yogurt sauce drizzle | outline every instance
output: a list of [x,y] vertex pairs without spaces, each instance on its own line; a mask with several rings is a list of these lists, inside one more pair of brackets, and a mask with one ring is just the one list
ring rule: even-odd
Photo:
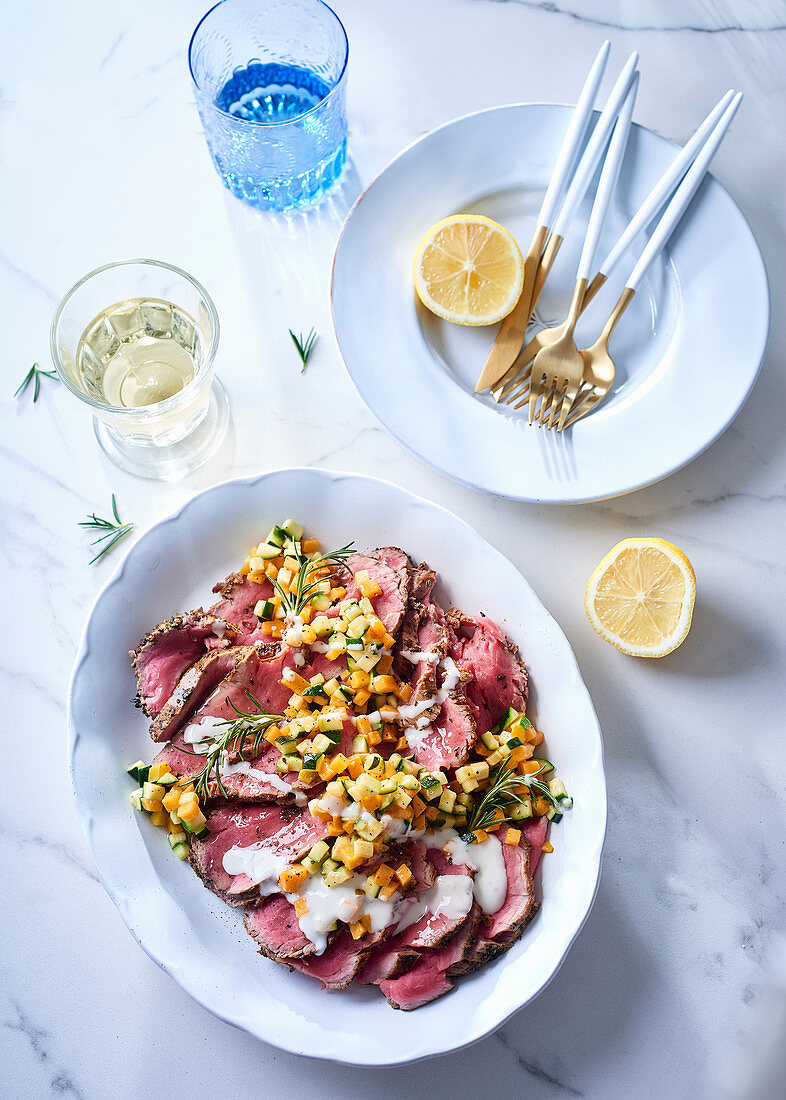
[[415,899],[408,904],[396,927],[398,933],[418,921],[429,912],[435,917],[444,914],[451,918],[464,918],[471,908],[473,900],[473,882],[471,878],[461,875],[443,875],[437,877],[431,887],[417,895]]
[[[297,893],[285,893],[286,899],[293,904],[298,898],[307,900],[308,911],[299,918],[299,924],[304,934],[315,947],[317,954],[322,954],[327,946],[328,935],[337,921],[349,922],[368,914],[372,932],[378,932],[393,924],[402,899],[386,901],[367,897],[362,891],[364,876],[355,875],[345,883],[329,888],[320,874],[310,876]],[[222,863],[225,871],[233,876],[243,874],[259,887],[259,893],[263,896],[281,892],[278,883],[279,874],[290,863],[288,859],[267,848],[234,846],[225,853]]]
[[205,716],[200,719],[187,725],[183,732],[183,742],[194,747],[194,751],[199,754],[207,754],[219,735],[226,730],[226,721],[210,716]]
[[[454,863],[467,865],[477,871],[473,879],[462,875],[440,875],[430,888],[417,895],[384,901],[367,897],[362,891],[364,876],[358,875],[338,886],[328,887],[320,874],[310,876],[297,892],[285,895],[292,904],[299,898],[307,900],[308,912],[298,919],[301,929],[320,954],[325,951],[329,932],[337,921],[350,922],[364,915],[370,916],[372,932],[377,932],[395,923],[399,932],[428,914],[462,917],[468,913],[475,898],[485,914],[495,913],[502,905],[506,897],[507,880],[501,843],[494,835],[481,844],[467,845],[452,828],[425,834],[427,847],[445,850]],[[290,861],[266,848],[234,846],[223,856],[223,868],[231,875],[245,874],[259,889],[261,896],[279,892],[278,876]]]

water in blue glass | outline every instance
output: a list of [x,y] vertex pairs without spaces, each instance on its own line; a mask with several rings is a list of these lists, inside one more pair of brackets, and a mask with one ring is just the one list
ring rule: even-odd
[[341,173],[346,159],[346,121],[342,94],[327,100],[332,88],[319,74],[299,66],[255,61],[235,71],[218,92],[215,104],[224,117],[213,115],[213,124],[225,132],[212,134],[211,148],[218,168],[227,186],[241,198],[262,208],[283,210],[315,201],[331,187]]

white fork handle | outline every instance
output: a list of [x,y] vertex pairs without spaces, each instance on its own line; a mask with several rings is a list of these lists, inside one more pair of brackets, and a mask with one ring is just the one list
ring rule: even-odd
[[667,242],[688,207],[725,135],[742,99],[742,93],[737,93],[725,111],[671,199],[625,285],[632,290],[636,290],[648,268]]
[[733,97],[734,92],[730,90],[726,93],[683,148],[675,157],[665,172],[652,189],[633,218],[598,269],[602,275],[608,276],[641,230],[645,228],[656,216],[687,170]]
[[577,279],[590,279],[600,236],[611,199],[616,187],[619,174],[626,150],[639,81],[639,73],[635,72],[630,89],[619,113],[609,145],[595,196],[577,272]]
[[553,234],[563,237],[580,203],[583,199],[598,165],[623,102],[630,88],[640,55],[634,51],[623,68],[612,90],[582,155],[553,228]]
[[590,70],[575,108],[554,167],[538,217],[538,225],[549,227],[566,188],[568,179],[574,167],[577,154],[587,130],[596,96],[603,77],[610,50],[610,43],[607,39],[602,45]]

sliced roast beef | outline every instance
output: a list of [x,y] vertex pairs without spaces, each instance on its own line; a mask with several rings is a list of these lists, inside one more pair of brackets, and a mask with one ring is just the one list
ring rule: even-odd
[[[286,804],[306,802],[302,792],[306,786],[297,779],[297,773],[278,774],[275,765],[280,753],[266,743],[263,751],[256,757],[249,760],[241,760],[237,751],[231,752],[229,761],[221,767],[221,788],[216,780],[211,780],[208,790],[208,796],[211,801],[218,799],[241,802],[271,801]],[[181,729],[154,759],[154,763],[164,761],[174,776],[191,776],[201,771],[205,765],[206,755],[196,753],[191,747],[185,744],[183,737],[185,731]]]
[[495,725],[509,707],[524,711],[527,700],[527,673],[519,658],[519,651],[494,622],[482,615],[473,621],[455,607],[446,615],[450,636],[449,654],[468,679],[465,690],[467,698],[480,734],[487,732]]
[[273,594],[273,584],[268,580],[261,584],[250,580],[242,574],[232,573],[212,590],[220,595],[220,600],[209,609],[209,613],[231,624],[234,628],[238,644],[251,644],[266,637],[262,634],[260,620],[252,613],[258,601],[269,599]]
[[192,840],[190,856],[192,865],[205,884],[230,905],[240,905],[258,896],[258,887],[245,874],[231,875],[224,868],[222,859],[232,847],[249,847],[266,848],[291,862],[296,860],[315,843],[326,836],[326,826],[306,810],[297,811],[274,805],[243,805],[229,804],[213,810],[207,816],[208,836],[202,840]]
[[451,937],[438,948],[422,951],[418,960],[407,973],[400,977],[381,981],[380,988],[392,1007],[409,1011],[421,1007],[448,992],[453,987],[452,976],[456,969],[460,969],[467,954],[473,944],[479,917],[478,905],[474,906]]
[[500,842],[505,865],[507,884],[505,899],[498,912],[485,918],[483,922],[483,935],[490,939],[517,939],[534,913],[536,906],[533,881],[529,869],[529,844],[524,840],[520,846],[504,843],[508,830],[505,826],[496,834]]
[[427,606],[431,601],[431,595],[436,579],[436,573],[424,562],[412,568],[408,601],[401,628],[394,666],[401,679],[409,680],[411,672],[411,663],[401,656],[402,651],[413,652],[418,650],[418,629]]
[[382,938],[382,933],[367,935],[358,940],[354,940],[346,926],[343,925],[321,955],[312,955],[306,958],[283,960],[290,968],[320,980],[324,988],[335,989],[342,989],[349,985],[358,974],[366,958],[372,949]]
[[234,638],[234,632],[225,620],[217,618],[200,610],[184,615],[178,615],[160,624],[147,634],[130,654],[137,680],[137,703],[151,719],[157,715],[171,695],[184,672],[208,650],[227,647]]
[[534,876],[542,855],[542,850],[548,830],[548,819],[544,817],[534,817],[523,822],[518,825],[530,847],[529,869],[530,874]]
[[[414,649],[399,648],[400,674],[414,689],[408,705],[420,709],[419,704],[428,699],[435,699],[438,687],[438,674],[448,650],[449,636],[442,611],[437,605],[430,603],[423,607],[414,636]],[[418,715],[416,720],[423,726],[438,713],[439,708],[435,700],[434,706]]]
[[[476,940],[454,973],[464,973],[476,970],[489,963],[509,949],[521,936],[525,928],[537,913],[539,906],[535,899],[530,862],[532,850],[528,841],[524,838],[519,846],[503,843],[508,830],[504,827],[497,835],[501,841],[507,881],[506,895],[503,904],[497,912],[481,919]],[[540,844],[545,836],[545,829],[533,824],[532,835],[541,837]],[[547,821],[544,817],[533,821]]]
[[255,712],[255,702],[269,713],[282,714],[292,693],[280,683],[285,670],[293,667],[293,650],[275,644],[238,647],[208,655],[200,660],[183,676],[174,693],[151,727],[151,735],[155,741],[171,740],[175,733],[193,722],[199,724],[211,719],[234,721],[238,711]]
[[360,984],[379,984],[384,981],[396,979],[410,970],[418,960],[421,954],[418,950],[405,945],[383,942],[372,949],[355,979]]
[[154,741],[169,740],[177,730],[183,726],[219,685],[247,655],[248,651],[245,647],[233,647],[223,650],[211,651],[200,658],[183,674],[170,697],[152,722],[150,733]]
[[[380,595],[370,598],[375,611],[390,635],[397,636],[406,610],[410,587],[411,563],[404,551],[394,547],[385,547],[371,551],[367,554],[354,554],[347,559],[347,565],[353,574],[364,571],[379,584],[381,590]],[[361,599],[361,592],[354,578],[347,586],[347,595],[352,598]]]
[[[257,647],[245,647],[246,654],[190,720],[176,732],[156,759],[165,760],[175,776],[192,775],[204,766],[205,754],[194,752],[202,731],[206,740],[221,735],[237,718],[239,709],[254,714],[256,701],[270,713],[282,713],[290,696],[289,688],[281,684],[285,673],[292,669],[293,653],[287,646],[261,655]],[[295,773],[279,774],[276,765],[280,758],[280,749],[263,740],[257,756],[240,759],[239,745],[233,745],[228,758],[221,766],[221,786],[212,781],[209,790],[210,798],[224,797],[232,801],[251,801],[270,800],[285,803],[306,800],[300,793],[306,786]],[[336,748],[349,757],[355,731],[352,721],[347,720]]]
[[449,768],[461,766],[467,759],[469,752],[477,737],[477,730],[473,716],[462,689],[452,690],[440,708],[438,716],[416,740],[414,751],[415,760],[430,770]]
[[247,906],[244,918],[244,924],[248,932],[257,943],[261,954],[275,961],[305,957],[314,953],[315,947],[302,932],[293,906],[282,894],[274,894],[262,899],[259,905]]

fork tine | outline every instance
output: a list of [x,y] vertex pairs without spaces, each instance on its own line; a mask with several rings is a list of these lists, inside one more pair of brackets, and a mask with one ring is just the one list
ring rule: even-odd
[[508,394],[503,400],[503,403],[509,404],[518,399],[527,395],[531,382],[531,375],[529,370],[527,370],[524,377],[521,378],[515,389]]
[[580,419],[589,413],[602,399],[605,395],[592,388],[575,403],[573,408],[566,421],[565,427],[571,427]]
[[539,411],[536,415],[535,419],[539,427],[546,425],[554,402],[558,395],[555,377],[552,375],[547,377],[544,386],[544,394]]
[[[543,396],[544,392],[543,386],[545,375],[541,370],[538,374],[531,374],[528,404],[528,421],[531,427],[533,422],[537,404],[538,398]],[[525,403],[524,399],[513,407],[518,408]]]
[[506,376],[501,380],[500,387],[501,396],[504,396],[516,382],[525,368],[527,368],[541,349],[539,338],[540,333],[536,333],[520,353],[513,365],[508,371],[509,379],[505,381]]
[[560,432],[564,430],[567,419],[575,404],[577,396],[581,388],[583,380],[581,380],[577,383],[568,383],[563,401],[558,424],[556,429]]
[[510,382],[514,384],[518,381],[521,374],[521,370],[517,359],[508,369],[499,381],[495,384],[491,390],[492,395],[497,402],[499,402],[507,389]]
[[561,380],[559,384],[555,383],[554,398],[552,401],[549,419],[546,427],[550,430],[556,427],[565,399],[566,394],[567,380]]

